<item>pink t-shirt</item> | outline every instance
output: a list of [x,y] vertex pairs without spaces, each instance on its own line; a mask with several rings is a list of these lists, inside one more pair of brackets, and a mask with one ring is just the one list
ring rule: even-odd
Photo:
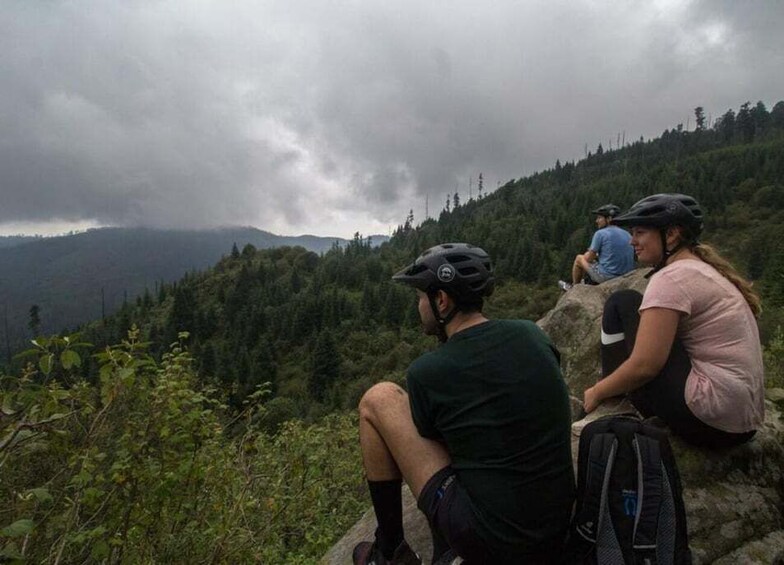
[[761,348],[756,320],[741,293],[732,283],[703,261],[686,259],[673,262],[652,277],[644,295],[640,310],[658,307],[682,312],[677,333],[690,357],[692,369],[687,379],[685,391],[685,403],[699,419],[712,427],[731,433],[741,433],[760,428],[764,418],[764,373]]

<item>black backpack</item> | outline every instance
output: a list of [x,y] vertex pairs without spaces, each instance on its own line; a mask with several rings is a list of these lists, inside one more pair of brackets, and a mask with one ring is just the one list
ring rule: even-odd
[[573,564],[627,565],[690,565],[692,561],[688,543],[685,512],[679,475],[666,432],[631,416],[610,416],[587,424],[581,434],[579,445],[577,491],[577,503],[567,546],[566,562]]

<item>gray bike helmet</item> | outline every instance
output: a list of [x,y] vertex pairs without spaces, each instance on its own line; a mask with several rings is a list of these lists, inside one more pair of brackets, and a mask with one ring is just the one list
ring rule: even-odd
[[441,289],[447,292],[458,304],[462,302],[476,302],[479,298],[492,295],[495,280],[489,255],[481,248],[465,243],[446,243],[432,247],[421,254],[413,263],[391,277],[394,281],[406,284],[427,293]]
[[620,212],[620,207],[613,204],[606,204],[596,209],[591,212],[593,214],[611,218],[615,218]]
[[638,201],[630,209],[616,217],[613,222],[616,226],[631,226],[652,227],[661,229],[676,225],[684,227],[692,239],[696,239],[702,232],[704,219],[702,210],[696,200],[690,196],[676,193],[664,193],[649,196]]

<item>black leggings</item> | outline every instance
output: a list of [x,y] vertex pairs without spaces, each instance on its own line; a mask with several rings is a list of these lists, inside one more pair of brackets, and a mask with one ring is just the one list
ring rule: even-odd
[[[665,365],[656,377],[641,387],[629,393],[628,397],[637,410],[645,417],[658,416],[678,435],[691,444],[713,448],[734,446],[749,441],[756,432],[731,433],[716,429],[699,420],[685,404],[685,386],[691,367],[690,359],[681,341],[676,337]],[[601,350],[602,378],[616,370],[630,355],[633,349],[639,324],[639,309],[643,296],[635,290],[621,290],[612,294],[605,303],[602,322],[602,343]]]

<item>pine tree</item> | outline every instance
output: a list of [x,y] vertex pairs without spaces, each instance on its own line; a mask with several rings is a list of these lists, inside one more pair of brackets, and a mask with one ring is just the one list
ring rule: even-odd
[[408,216],[407,216],[404,224],[402,229],[404,233],[410,232],[413,227],[414,223],[414,218],[413,209],[410,209]]
[[750,106],[750,102],[746,101],[740,108],[736,118],[736,129],[741,138],[745,142],[749,142],[754,139],[755,127],[754,120],[751,113]]
[[751,117],[754,125],[754,137],[758,138],[767,131],[770,121],[770,115],[762,101],[758,101],[754,108],[750,110]]
[[308,391],[313,398],[318,401],[323,402],[327,390],[330,385],[336,382],[340,375],[340,371],[341,357],[330,331],[322,331],[317,339],[312,358],[312,369],[308,385]]
[[277,380],[277,364],[273,348],[268,338],[264,336],[259,341],[253,355],[253,372],[256,378],[255,386],[264,382],[268,382],[272,384],[271,392],[274,394],[276,390],[275,384]]
[[771,122],[771,126],[778,129],[784,129],[784,101],[778,101],[773,107],[770,113]]
[[289,283],[293,293],[298,294],[302,289],[302,281],[298,269],[294,268],[291,270]]
[[696,131],[704,131],[706,128],[706,120],[703,107],[699,106],[694,109],[696,125]]
[[168,331],[167,337],[168,341],[175,341],[178,332],[185,331],[193,331],[195,326],[194,319],[194,314],[196,306],[194,294],[191,285],[179,284],[174,292],[174,300],[169,315],[167,327]]
[[36,304],[32,304],[29,310],[29,317],[28,326],[32,333],[34,337],[39,335],[40,328],[41,324],[40,313],[40,307]]

